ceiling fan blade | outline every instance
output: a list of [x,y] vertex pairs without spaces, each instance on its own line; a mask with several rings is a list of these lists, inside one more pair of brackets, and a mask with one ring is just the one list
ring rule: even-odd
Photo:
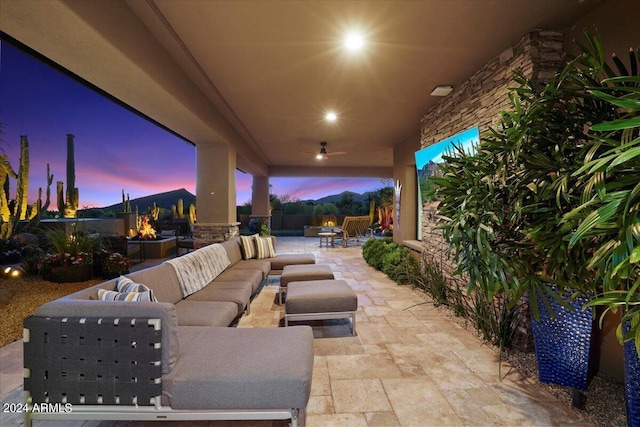
[[326,154],[327,156],[344,155],[348,154],[347,152],[343,151],[338,151],[334,152],[327,152]]

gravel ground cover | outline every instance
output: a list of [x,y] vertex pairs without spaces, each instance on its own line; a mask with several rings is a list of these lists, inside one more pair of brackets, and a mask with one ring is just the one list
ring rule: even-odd
[[73,283],[57,283],[45,281],[38,277],[28,276],[18,279],[0,279],[0,321],[0,347],[22,338],[23,328],[23,319],[27,317],[34,312],[36,308],[45,303],[96,284],[102,282],[102,279]]

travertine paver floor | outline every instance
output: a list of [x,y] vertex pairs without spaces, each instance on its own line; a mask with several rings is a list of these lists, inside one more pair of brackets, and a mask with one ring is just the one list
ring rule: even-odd
[[[318,238],[277,238],[277,252],[314,252],[319,263],[330,264],[337,278],[346,280],[358,295],[357,336],[353,337],[347,320],[313,322],[315,341],[315,360],[311,397],[307,410],[307,426],[554,426],[583,425],[572,410],[532,382],[523,379],[503,361],[501,381],[498,376],[498,359],[496,351],[462,328],[428,302],[424,295],[407,287],[401,287],[365,264],[359,247],[319,248]],[[276,305],[277,285],[264,287],[252,304],[251,314],[240,319],[238,327],[277,327],[281,322],[283,307]],[[83,422],[73,423],[38,422],[36,426],[158,426],[162,425],[233,426],[261,426],[284,425],[279,422],[223,422],[173,423]],[[22,422],[20,417],[2,415],[1,426],[17,426]],[[22,392],[19,387],[1,401],[20,401]]]

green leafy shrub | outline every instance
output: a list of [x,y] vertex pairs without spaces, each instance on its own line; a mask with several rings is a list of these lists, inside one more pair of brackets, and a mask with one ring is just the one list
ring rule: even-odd
[[408,248],[399,246],[395,243],[387,247],[388,251],[382,258],[382,266],[381,271],[388,275],[392,280],[399,284],[404,284],[410,281],[411,279],[419,269],[418,265]]
[[371,239],[366,242],[363,246],[363,257],[368,264],[374,268],[378,270],[382,270],[382,258],[389,250],[387,247],[394,244],[391,238],[384,238],[380,239]]
[[400,284],[404,284],[411,281],[417,274],[419,270],[419,265],[413,257],[410,249],[400,246],[393,242],[391,238],[381,238],[379,239],[369,239],[363,246],[363,257],[368,264],[374,268],[388,275],[394,281]]

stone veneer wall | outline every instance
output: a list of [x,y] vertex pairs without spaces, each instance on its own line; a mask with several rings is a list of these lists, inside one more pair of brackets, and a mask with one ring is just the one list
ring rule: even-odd
[[193,234],[194,240],[194,248],[196,249],[210,244],[217,243],[233,239],[235,237],[239,236],[239,222],[235,222],[233,223],[224,223],[194,224]]
[[[507,49],[491,60],[455,90],[453,94],[443,99],[421,118],[421,149],[478,125],[481,134],[500,121],[500,111],[510,109],[509,90],[514,84],[512,80],[513,72],[518,69],[526,76],[542,86],[563,65],[563,34],[559,31],[534,29],[513,46]],[[436,206],[424,204],[422,211],[422,234],[423,250],[427,256],[441,263],[445,275],[453,285],[466,290],[467,282],[451,274],[454,265],[444,254],[448,246],[444,240],[440,230],[435,229],[437,223],[432,209]],[[532,346],[529,332],[529,322],[525,322],[521,327],[518,346],[524,348]]]

